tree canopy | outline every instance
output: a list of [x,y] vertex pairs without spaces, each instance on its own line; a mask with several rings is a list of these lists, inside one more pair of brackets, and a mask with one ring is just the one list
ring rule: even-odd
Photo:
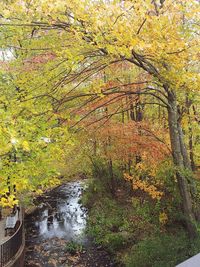
[[113,175],[113,167],[116,163],[123,171],[125,178],[131,182],[134,190],[141,190],[159,199],[164,195],[164,183],[156,178],[160,163],[168,161],[168,165],[173,165],[175,175],[173,181],[178,187],[188,230],[191,236],[195,236],[197,232],[194,221],[199,220],[196,181],[193,174],[200,161],[199,128],[199,84],[200,80],[199,69],[199,18],[200,6],[198,1],[175,1],[171,0],[161,1],[130,1],[106,0],[92,1],[39,0],[31,1],[14,0],[12,1],[1,1],[0,35],[1,33],[0,47],[12,55],[11,59],[2,60],[1,73],[1,148],[1,193],[6,194],[8,176],[16,184],[19,192],[41,189],[44,185],[57,183],[55,161],[69,162],[76,154],[74,163],[83,166],[84,157],[90,158],[94,165],[94,158],[99,157],[107,162],[111,178],[110,187],[114,195],[115,183]]

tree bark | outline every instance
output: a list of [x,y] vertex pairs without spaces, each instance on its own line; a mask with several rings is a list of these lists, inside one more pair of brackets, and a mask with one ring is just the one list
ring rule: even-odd
[[189,143],[190,159],[192,171],[195,171],[196,169],[194,158],[193,145],[193,134],[192,127],[193,126],[189,125]]
[[108,162],[109,169],[110,181],[110,190],[113,196],[115,196],[115,182],[113,170],[113,163],[111,157]]
[[197,236],[197,230],[195,224],[195,217],[193,211],[192,203],[192,199],[189,186],[188,181],[184,174],[185,169],[185,165],[189,163],[185,161],[188,159],[187,152],[185,148],[182,134],[182,130],[178,122],[178,114],[176,96],[174,92],[170,91],[168,93],[168,101],[169,105],[168,110],[168,116],[169,130],[173,159],[176,169],[176,175],[181,198],[182,198],[182,205],[186,224],[190,237],[193,238]]
[[187,113],[188,117],[189,133],[189,143],[188,141],[189,148],[189,152],[190,162],[192,170],[193,171],[195,171],[196,168],[194,159],[193,146],[193,130],[191,116],[190,112],[190,108],[192,104],[191,100],[190,102],[187,96],[186,101]]
[[[191,164],[186,147],[184,140],[184,137],[181,125],[179,121],[178,122],[178,129],[180,145],[181,149],[181,153],[182,155],[184,168],[192,173],[192,169]],[[190,187],[191,193],[194,197],[197,193],[197,190],[195,181],[194,181],[191,176],[190,183]]]
[[191,166],[190,161],[188,155],[188,154],[184,140],[184,136],[180,122],[178,120],[177,124],[178,128],[179,139],[180,141],[181,155],[182,153],[184,167],[190,170],[191,170]]

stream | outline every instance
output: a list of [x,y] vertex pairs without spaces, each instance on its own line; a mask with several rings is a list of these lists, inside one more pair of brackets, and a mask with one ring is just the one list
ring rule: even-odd
[[[79,202],[85,186],[85,180],[73,181],[60,186],[42,196],[37,199],[37,204],[38,208],[30,215],[26,216],[25,222],[26,232],[26,246],[25,267],[82,267],[86,266],[95,267],[106,267],[117,266],[112,260],[107,252],[93,243],[91,239],[85,232],[87,216],[87,209]],[[66,248],[72,245],[70,244],[77,244],[74,246],[78,246],[78,252],[72,253]]]

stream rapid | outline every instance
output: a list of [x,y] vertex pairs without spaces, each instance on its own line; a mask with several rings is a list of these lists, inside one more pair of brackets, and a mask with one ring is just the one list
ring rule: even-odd
[[[85,180],[80,180],[67,183],[56,188],[37,199],[37,203],[38,208],[31,215],[27,216],[25,221],[26,229],[26,246],[25,267],[60,267],[89,266],[93,267],[97,266],[101,267],[112,266],[117,266],[112,261],[108,253],[100,248],[96,247],[85,232],[87,220],[87,210],[81,203],[81,196],[86,186]],[[79,252],[73,255],[68,252],[66,247],[73,242],[82,248]]]
[[[39,235],[42,239],[61,238],[74,241],[80,243],[84,243],[87,239],[84,234],[84,230],[86,225],[86,221],[87,211],[80,203],[80,199],[83,188],[83,183],[79,182],[73,182],[58,188],[58,190],[54,191],[55,195],[54,198],[50,196],[49,202],[40,204],[39,219],[35,223],[35,224],[39,231]],[[57,198],[58,194],[60,196]]]

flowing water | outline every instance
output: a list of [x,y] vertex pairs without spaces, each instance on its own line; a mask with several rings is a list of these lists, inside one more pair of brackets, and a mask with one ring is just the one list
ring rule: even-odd
[[[89,266],[93,267],[97,266],[101,267],[110,266],[117,266],[110,258],[107,252],[95,246],[85,232],[87,213],[87,209],[79,202],[86,183],[84,181],[77,181],[68,183],[58,187],[45,195],[37,199],[38,203],[38,209],[32,214],[26,218],[26,249],[25,266],[34,267],[50,267],[54,266],[58,267]],[[66,247],[73,243],[74,244],[79,244],[79,252],[73,255],[68,252],[67,251]]]
[[[47,202],[49,205],[42,204],[40,208],[40,213],[39,220],[36,221],[35,224],[38,229],[40,237],[48,239],[57,237],[58,238],[64,238],[68,240],[72,240],[77,242],[84,243],[85,239],[88,239],[84,235],[84,231],[86,224],[86,219],[87,211],[79,202],[83,185],[79,182],[73,182],[75,183],[70,183],[61,187],[59,187],[57,191],[54,191],[55,196],[51,196],[49,202]],[[58,194],[60,196],[57,198]]]

